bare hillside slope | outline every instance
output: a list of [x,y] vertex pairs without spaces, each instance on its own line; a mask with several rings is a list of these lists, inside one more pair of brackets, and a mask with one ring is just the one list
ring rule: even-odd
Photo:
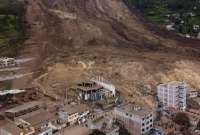
[[199,60],[200,54],[199,41],[185,41],[184,39],[167,36],[154,31],[147,25],[136,15],[129,10],[122,0],[30,0],[27,6],[26,19],[30,27],[29,38],[25,43],[25,47],[21,55],[30,55],[36,57],[38,61],[35,63],[35,67],[40,66],[49,74],[42,79],[41,84],[50,90],[54,89],[51,85],[60,82],[64,85],[69,86],[76,81],[87,78],[100,75],[114,83],[125,94],[130,93],[136,90],[135,88],[138,83],[142,82],[153,85],[163,82],[178,80],[187,82],[196,88],[200,88],[200,65]]

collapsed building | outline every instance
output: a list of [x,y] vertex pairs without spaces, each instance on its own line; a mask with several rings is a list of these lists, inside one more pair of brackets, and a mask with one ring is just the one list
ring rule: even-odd
[[90,129],[94,129],[93,130],[95,129],[100,130],[106,134],[104,135],[119,135],[119,129],[120,127],[115,123],[114,122],[112,118],[110,117],[106,117],[99,120],[94,122],[90,125]]
[[26,102],[34,100],[39,99],[41,95],[41,93],[40,93],[38,88],[32,87],[33,88],[18,89],[4,90],[0,91],[0,102],[1,102],[0,104],[3,109],[4,107],[8,106],[8,104],[16,103],[20,102],[18,103]]

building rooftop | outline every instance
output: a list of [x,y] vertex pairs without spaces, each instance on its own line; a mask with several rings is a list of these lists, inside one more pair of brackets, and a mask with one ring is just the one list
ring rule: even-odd
[[0,129],[3,129],[10,133],[14,135],[21,135],[19,134],[23,132],[20,128],[16,127],[18,126],[13,123],[9,121],[5,120],[0,120]]
[[74,89],[78,89],[84,91],[94,91],[92,90],[96,91],[95,90],[103,89],[103,87],[92,81],[88,80],[89,81],[83,81],[77,84],[74,88]]
[[189,117],[195,119],[200,119],[200,109],[196,110],[194,109],[187,109],[185,113],[188,114]]
[[192,92],[190,93],[195,92],[196,93],[197,92],[198,94],[198,90],[196,89],[191,88],[187,90],[189,91],[187,92]]
[[26,91],[24,90],[15,89],[11,90],[6,90],[0,91],[0,96],[4,96],[10,94],[12,95],[22,93]]
[[[73,126],[70,128],[65,129],[64,132],[65,135],[87,135],[91,133],[91,130],[85,126],[79,126],[81,125],[77,126]],[[60,135],[60,132],[57,132],[53,135]]]
[[4,112],[9,113],[15,113],[31,108],[36,106],[40,106],[44,103],[43,102],[37,101],[32,101],[34,102],[29,102],[18,106],[7,110]]
[[83,104],[73,105],[68,105],[70,104],[66,105],[62,108],[61,109],[66,112],[70,114],[72,114],[78,112],[83,112],[89,110],[89,106],[88,108],[87,105]]
[[129,103],[125,105],[122,105],[122,106],[115,108],[121,111],[129,113],[142,117],[144,117],[148,115],[153,112],[150,108],[147,108],[136,105],[136,104]]
[[173,86],[186,85],[186,83],[184,82],[173,81],[171,82],[160,84],[157,86],[169,86],[167,85]]
[[39,110],[35,112],[33,112],[22,117],[19,118],[22,119],[27,122],[31,124],[33,127],[37,128],[47,123],[56,119],[56,113],[54,112],[50,112],[47,110],[46,110],[42,109],[44,110]]

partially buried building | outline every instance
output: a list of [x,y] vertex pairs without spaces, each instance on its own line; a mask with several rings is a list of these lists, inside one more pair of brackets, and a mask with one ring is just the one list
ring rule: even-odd
[[79,83],[74,87],[71,89],[74,89],[76,92],[78,96],[81,100],[88,101],[93,101],[100,100],[106,97],[109,97],[113,94],[108,90],[107,90],[102,86],[93,81],[89,81],[91,80],[87,81],[83,81]]

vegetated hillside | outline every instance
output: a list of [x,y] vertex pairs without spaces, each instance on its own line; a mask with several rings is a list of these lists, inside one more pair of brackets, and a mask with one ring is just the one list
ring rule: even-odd
[[26,20],[30,27],[30,37],[25,43],[26,48],[22,52],[30,52],[26,53],[39,59],[36,67],[41,66],[48,73],[39,82],[50,91],[55,89],[57,94],[62,88],[57,88],[58,84],[62,84],[63,88],[70,86],[77,81],[96,76],[102,76],[117,86],[117,88],[125,94],[136,96],[142,91],[137,92],[139,84],[146,84],[155,85],[159,83],[178,80],[187,82],[196,88],[200,88],[200,62],[199,64],[200,50],[199,41],[187,40],[171,36],[168,32],[164,31],[162,36],[151,30],[152,28],[145,24],[136,14],[132,13],[122,1],[118,0],[33,0],[29,0],[26,9]]
[[[23,0],[0,0],[0,57],[18,57],[23,49],[23,43],[26,37],[25,32],[26,34],[25,30],[26,24],[24,19],[25,7],[25,1]],[[8,81],[0,82],[0,90],[11,89],[12,87],[12,83],[9,79]],[[1,71],[0,74],[1,78],[2,77],[6,75],[9,76],[13,74],[20,74],[21,70],[16,70],[18,71],[5,72]]]
[[24,7],[22,2],[18,2],[17,0],[1,0],[0,3],[0,53],[1,51],[0,56],[16,56],[18,50],[22,44],[23,32],[23,21]]
[[200,38],[200,1],[198,0],[189,0],[191,1],[185,0],[125,0],[129,6],[135,8],[135,7],[141,11],[147,19],[157,22],[161,24],[167,25],[168,29],[173,30],[179,33],[186,35]]

